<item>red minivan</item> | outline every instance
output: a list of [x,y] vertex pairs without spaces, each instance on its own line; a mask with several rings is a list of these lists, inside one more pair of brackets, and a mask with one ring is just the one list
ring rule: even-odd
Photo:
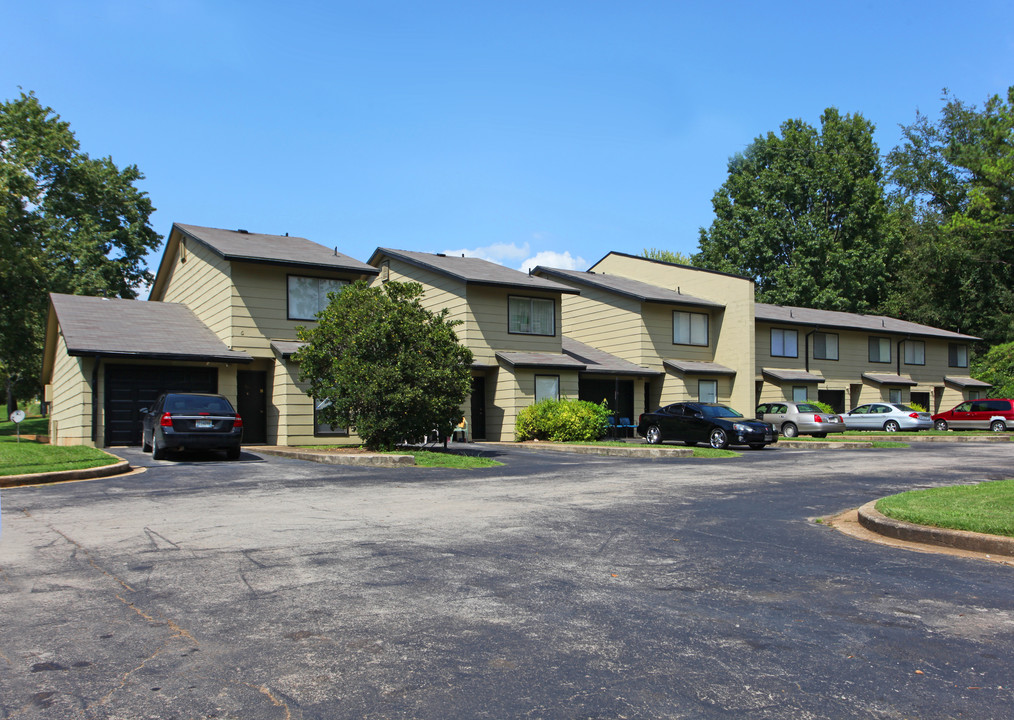
[[989,429],[995,432],[1001,432],[1014,427],[1014,400],[1008,399],[977,399],[964,402],[950,410],[932,416],[936,430]]

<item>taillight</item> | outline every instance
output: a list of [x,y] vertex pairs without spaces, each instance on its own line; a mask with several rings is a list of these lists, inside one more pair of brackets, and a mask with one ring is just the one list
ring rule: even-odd
[[815,423],[819,423],[823,422],[823,421],[820,415],[815,415],[814,417],[814,421]]
[[910,413],[909,416],[910,417],[914,419],[919,419],[920,415],[916,412],[912,412],[914,413]]
[[243,428],[243,422],[241,416],[237,414],[234,419],[233,428]]
[[160,419],[160,426],[165,427],[173,427],[173,422],[171,414],[168,412],[164,412]]

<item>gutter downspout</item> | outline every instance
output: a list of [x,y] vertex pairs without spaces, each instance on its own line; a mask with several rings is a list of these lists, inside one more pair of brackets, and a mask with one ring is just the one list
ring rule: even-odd
[[98,445],[98,409],[97,405],[98,395],[98,373],[101,356],[95,355],[93,359],[94,361],[92,376],[92,441]]
[[809,372],[809,361],[810,357],[809,346],[809,340],[812,335],[818,331],[819,327],[816,327],[804,336],[804,347],[805,357],[804,366],[807,373]]
[[900,378],[901,374],[900,370],[901,362],[901,345],[908,339],[906,338],[898,341],[896,348],[896,373]]

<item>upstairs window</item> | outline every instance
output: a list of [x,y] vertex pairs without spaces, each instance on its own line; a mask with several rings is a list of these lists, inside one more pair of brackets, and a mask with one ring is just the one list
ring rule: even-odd
[[905,340],[904,345],[904,363],[907,365],[925,365],[925,345],[924,341]]
[[891,344],[889,338],[879,337],[869,337],[869,361],[872,363],[887,363],[891,362]]
[[348,281],[332,279],[297,276],[288,276],[288,320],[315,320],[318,313],[328,305],[328,293],[341,291],[344,286],[348,285]]
[[551,299],[510,296],[509,301],[509,333],[551,336],[555,336],[555,302]]
[[798,357],[798,332],[794,330],[772,328],[771,331],[771,355],[779,357]]
[[833,333],[816,332],[813,337],[813,355],[815,359],[834,360],[839,360],[838,347],[838,335]]
[[949,359],[947,364],[951,367],[959,367],[963,368],[968,367],[968,349],[966,344],[949,343],[948,353]]
[[676,311],[673,317],[673,344],[707,346],[709,342],[708,314]]

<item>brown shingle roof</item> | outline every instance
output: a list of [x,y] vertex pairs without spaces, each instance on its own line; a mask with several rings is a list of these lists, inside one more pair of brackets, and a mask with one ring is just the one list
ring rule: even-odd
[[666,359],[662,361],[664,366],[686,375],[736,375],[736,371],[718,363],[701,361],[673,360]]
[[563,353],[586,365],[584,372],[614,375],[631,375],[648,376],[661,375],[661,371],[655,371],[627,361],[601,350],[592,347],[568,337],[562,336],[562,347]]
[[797,307],[755,303],[755,320],[768,322],[806,325],[824,328],[835,328],[868,331],[872,333],[890,333],[969,341],[979,340],[980,338],[884,316],[871,315]]
[[253,360],[246,352],[232,351],[183,304],[67,295],[54,293],[49,296],[70,356],[92,355],[247,363]]
[[513,367],[527,367],[584,370],[585,364],[569,355],[552,353],[520,352],[496,351],[495,356]]
[[723,308],[723,304],[685,294],[680,292],[630,279],[618,275],[599,273],[588,271],[576,271],[538,266],[533,272],[554,278],[600,289],[643,302],[650,302],[674,305],[685,305],[706,307]]
[[332,270],[348,270],[364,274],[375,275],[379,272],[372,266],[302,237],[261,234],[238,230],[229,230],[174,223],[173,228],[207,247],[225,259],[301,267],[309,266]]
[[522,272],[480,258],[464,257],[382,248],[377,248],[368,262],[377,266],[385,255],[459,280],[466,284],[502,286],[514,289],[578,294],[577,290],[569,286]]

